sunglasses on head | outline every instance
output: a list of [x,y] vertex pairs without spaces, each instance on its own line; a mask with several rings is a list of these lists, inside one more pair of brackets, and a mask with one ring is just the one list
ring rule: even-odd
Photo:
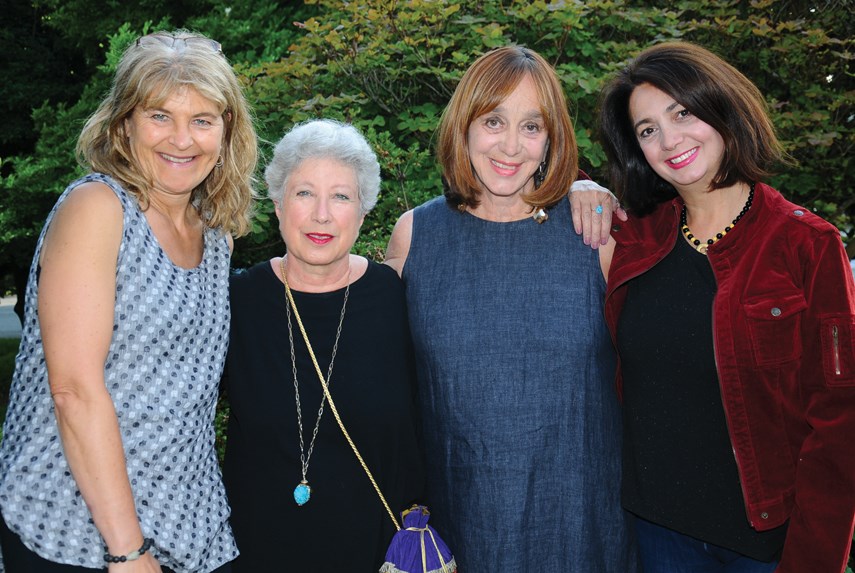
[[156,32],[136,39],[136,46],[140,46],[148,44],[155,41],[170,47],[176,47],[176,44],[182,43],[185,45],[196,44],[208,46],[216,53],[223,54],[221,44],[214,40],[199,36],[174,36],[170,34],[162,32]]

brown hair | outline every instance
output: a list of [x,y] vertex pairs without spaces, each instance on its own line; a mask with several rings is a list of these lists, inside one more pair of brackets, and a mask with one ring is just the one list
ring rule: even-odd
[[711,184],[712,189],[724,188],[739,182],[755,182],[769,176],[769,167],[776,161],[786,160],[768,113],[766,102],[757,87],[745,76],[718,56],[699,46],[686,42],[668,42],[646,48],[608,83],[601,95],[599,132],[608,158],[611,188],[628,208],[638,215],[649,213],[660,203],[677,195],[674,187],[658,176],[648,164],[637,140],[629,110],[629,99],[635,88],[642,84],[649,84],[666,93],[694,115],[715,129],[724,141],[724,153],[720,166]]
[[575,135],[560,82],[553,68],[536,52],[521,46],[506,46],[484,54],[465,72],[442,116],[439,129],[437,154],[443,177],[447,202],[456,207],[478,205],[481,188],[470,161],[468,135],[469,126],[475,119],[499,106],[513,91],[526,75],[531,77],[538,95],[548,136],[548,149],[546,158],[547,174],[535,191],[522,197],[525,202],[535,207],[551,207],[567,194],[570,184],[577,177],[578,157]]
[[222,166],[214,169],[192,193],[191,201],[206,225],[239,236],[249,231],[253,195],[252,182],[257,160],[257,141],[250,110],[234,72],[222,53],[218,43],[203,36],[180,30],[173,32],[161,32],[140,38],[126,49],[119,63],[111,89],[84,127],[77,143],[78,160],[86,167],[109,175],[121,183],[140,203],[143,209],[148,207],[150,190],[153,184],[149,176],[141,171],[133,155],[125,132],[124,123],[138,105],[150,107],[160,105],[178,89],[190,87],[207,99],[219,105],[224,122],[223,144],[221,150]]

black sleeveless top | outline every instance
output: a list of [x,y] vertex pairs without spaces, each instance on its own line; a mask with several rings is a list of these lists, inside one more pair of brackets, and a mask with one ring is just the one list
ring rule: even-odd
[[737,467],[728,433],[714,357],[712,330],[712,305],[716,292],[715,278],[706,256],[697,252],[685,241],[677,237],[675,248],[656,266],[629,282],[626,301],[617,327],[617,343],[622,365],[624,436],[622,499],[625,507],[642,518],[692,537],[762,561],[770,561],[778,556],[783,546],[786,526],[760,533],[750,526],[746,513]]

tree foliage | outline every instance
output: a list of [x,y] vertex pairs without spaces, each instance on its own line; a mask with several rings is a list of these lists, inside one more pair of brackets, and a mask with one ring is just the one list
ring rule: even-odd
[[[626,60],[651,43],[671,39],[693,40],[724,56],[758,84],[767,97],[784,144],[799,165],[785,166],[771,182],[794,200],[812,207],[852,237],[853,207],[850,152],[855,141],[852,80],[852,31],[842,3],[813,4],[770,0],[747,2],[671,2],[663,10],[660,3],[605,0],[581,2],[509,1],[474,4],[469,2],[418,0],[408,2],[380,1],[343,3],[330,0],[308,0],[317,13],[295,25],[301,32],[282,59],[239,67],[257,111],[265,149],[293,123],[312,117],[334,117],[351,121],[366,132],[380,155],[384,171],[384,200],[367,223],[358,249],[376,255],[399,212],[440,192],[438,177],[432,158],[432,139],[440,114],[462,72],[481,52],[510,43],[524,44],[542,53],[556,68],[565,85],[577,131],[582,164],[596,176],[603,174],[604,151],[595,139],[597,95],[606,78]],[[253,255],[266,256],[265,247],[280,248],[275,234],[259,229],[247,242]]]
[[[440,114],[461,74],[475,58],[489,49],[510,43],[524,44],[540,52],[554,65],[565,86],[577,132],[582,166],[599,179],[605,174],[603,149],[595,139],[597,95],[606,78],[627,60],[650,43],[679,38],[700,43],[723,56],[749,76],[766,95],[783,142],[799,165],[783,167],[771,183],[792,199],[810,207],[839,226],[847,238],[853,236],[852,150],[855,137],[852,22],[844,1],[752,0],[658,2],[630,0],[509,0],[474,3],[457,0],[363,1],[308,0],[303,4],[286,5],[272,0],[250,0],[232,5],[224,0],[179,3],[173,15],[164,1],[150,0],[143,9],[113,8],[111,29],[100,24],[108,54],[117,54],[132,36],[176,22],[218,38],[243,81],[257,117],[262,157],[267,157],[278,138],[295,123],[315,116],[348,120],[364,131],[380,157],[384,180],[381,200],[364,225],[356,250],[380,258],[390,229],[401,212],[441,192],[432,146]],[[39,138],[37,152],[10,158],[8,173],[0,182],[0,201],[15,208],[0,214],[0,245],[16,244],[14,256],[25,259],[31,241],[54,197],[74,175],[76,168],[70,154],[81,123],[104,91],[113,63],[107,57],[76,104],[41,104],[34,113]],[[234,264],[242,266],[282,251],[269,201],[261,201],[251,236],[238,241]],[[70,30],[87,28],[85,2],[41,1],[56,8],[49,19]],[[148,27],[138,20],[143,13],[164,18]],[[128,10],[130,24],[120,29],[122,10]]]
[[[106,90],[120,52],[137,34],[177,26],[200,31],[218,39],[245,85],[256,112],[262,156],[267,157],[276,141],[296,122],[319,116],[351,121],[365,133],[380,157],[384,182],[380,202],[365,222],[356,250],[380,259],[390,230],[400,213],[441,192],[432,146],[439,117],[461,74],[479,55],[495,47],[517,42],[535,49],[554,65],[565,87],[576,129],[582,166],[598,179],[604,177],[604,153],[596,138],[597,93],[610,74],[646,46],[663,40],[682,39],[705,45],[744,72],[764,91],[783,144],[798,164],[783,166],[771,183],[791,199],[813,209],[839,227],[849,244],[855,244],[855,201],[852,160],[855,141],[855,89],[852,66],[855,44],[850,0],[679,0],[489,0],[477,3],[460,0],[307,0],[303,3],[268,0],[148,0],[102,3],[95,19],[89,0],[37,0],[4,8],[0,39],[4,61],[1,75],[8,121],[0,144],[0,212],[0,269],[27,269],[41,224],[59,192],[81,171],[73,157],[74,142],[84,122]],[[261,200],[251,235],[238,241],[233,264],[242,267],[282,251],[270,203]]]
[[79,96],[86,79],[82,57],[73,51],[64,50],[62,37],[54,30],[42,22],[40,11],[29,3],[0,1],[0,11],[3,15],[3,25],[0,29],[0,84],[3,96],[0,100],[0,107],[3,111],[4,128],[0,133],[0,157],[32,151],[36,139],[31,118],[31,111],[33,107],[47,101],[54,103],[73,101]]

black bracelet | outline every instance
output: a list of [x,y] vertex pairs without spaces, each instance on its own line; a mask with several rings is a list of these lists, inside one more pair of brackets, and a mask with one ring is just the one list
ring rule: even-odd
[[127,555],[121,555],[117,556],[109,554],[109,549],[105,548],[106,551],[104,557],[105,562],[110,563],[120,563],[137,560],[153,546],[154,542],[153,538],[144,538],[144,541],[141,547],[137,550],[132,552]]

